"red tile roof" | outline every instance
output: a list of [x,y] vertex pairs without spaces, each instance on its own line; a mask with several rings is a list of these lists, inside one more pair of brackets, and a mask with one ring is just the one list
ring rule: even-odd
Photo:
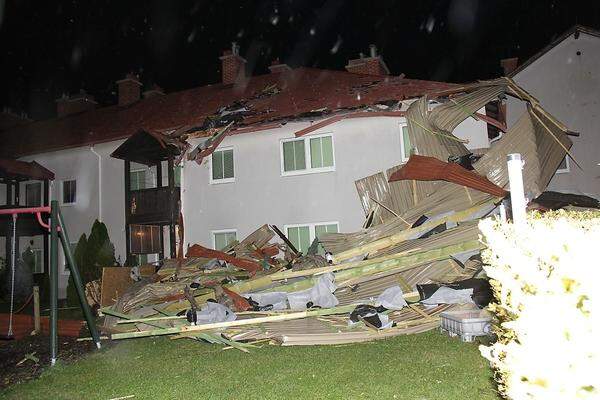
[[[0,138],[2,142],[0,154],[11,157],[15,157],[111,141],[126,138],[142,129],[149,131],[165,131],[185,126],[201,125],[207,116],[213,114],[222,107],[244,99],[248,100],[246,105],[251,111],[238,126],[264,123],[273,121],[289,119],[314,110],[326,108],[331,112],[340,109],[357,108],[389,100],[402,100],[448,89],[456,86],[448,83],[407,79],[400,77],[365,75],[346,72],[308,68],[298,68],[286,72],[256,76],[234,85],[214,84],[141,100],[131,105],[123,107],[115,105],[64,117],[30,123],[2,132]],[[257,96],[267,87],[274,84],[279,88],[281,92],[271,95]]]

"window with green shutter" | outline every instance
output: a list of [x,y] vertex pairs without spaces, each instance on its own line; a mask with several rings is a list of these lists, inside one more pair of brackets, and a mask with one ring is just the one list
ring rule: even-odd
[[323,136],[325,137],[311,138],[310,141],[310,145],[311,167],[316,168],[333,167],[333,157],[332,136]]
[[233,149],[223,149],[213,152],[212,157],[212,174],[211,178],[214,183],[234,182],[234,168]]
[[284,170],[285,172],[292,171],[302,170],[306,169],[305,150],[305,146],[304,139],[283,142],[283,148]]
[[[325,233],[338,233],[338,222],[328,222],[326,223],[307,224],[299,225],[287,225],[285,226],[288,239],[292,242],[296,249],[306,255],[308,249],[315,239],[316,238]],[[319,253],[324,255],[324,249],[319,245]]]
[[174,183],[176,187],[181,187],[181,182],[182,166],[177,166],[174,166]]
[[288,238],[297,250],[305,254],[310,246],[311,242],[310,233],[310,226],[297,226],[293,227],[287,227],[287,234]]
[[408,129],[406,125],[402,125],[404,126],[401,126],[401,134],[402,138],[401,147],[401,157],[403,162],[407,161],[409,158],[412,153],[413,155],[413,148],[410,142],[410,138],[408,133]]
[[213,232],[214,248],[217,250],[221,250],[229,246],[232,242],[236,241],[236,231],[219,231]]
[[135,170],[130,172],[130,189],[132,190],[136,190],[145,189],[146,187],[146,171],[144,170]]
[[32,249],[34,256],[34,264],[32,273],[37,274],[45,273],[44,272],[44,265],[43,250],[41,249]]
[[282,141],[281,153],[282,161],[282,175],[293,175],[333,171],[335,166],[333,144],[333,140],[331,135],[320,135],[316,136],[309,136],[304,138],[287,140]]

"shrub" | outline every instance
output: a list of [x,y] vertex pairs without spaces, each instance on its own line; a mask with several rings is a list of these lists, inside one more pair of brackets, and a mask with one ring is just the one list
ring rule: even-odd
[[500,392],[504,397],[514,399],[597,399],[600,395],[600,345],[597,337],[600,326],[599,313],[594,307],[600,293],[600,270],[598,266],[600,251],[600,213],[562,212],[529,215],[525,226],[517,230],[513,224],[503,223],[496,219],[484,219],[479,225],[489,249],[484,252],[485,269],[492,282],[497,302],[490,307],[498,318],[498,342],[489,347],[480,346],[481,354],[489,360],[495,370]]
[[[82,233],[74,252],[74,257],[83,281],[83,285],[94,280],[102,278],[102,267],[112,266],[116,264],[114,244],[111,244],[106,225],[96,220],[93,225],[89,237]],[[71,276],[67,288],[67,302],[71,305],[76,305],[80,302]]]

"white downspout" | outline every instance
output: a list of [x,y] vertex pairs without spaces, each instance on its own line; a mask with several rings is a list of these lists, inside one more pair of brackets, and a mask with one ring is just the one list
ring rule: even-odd
[[102,178],[102,159],[101,155],[97,152],[95,151],[94,146],[95,145],[91,145],[90,150],[93,154],[97,156],[98,160],[98,219],[101,223],[102,221],[102,186],[101,182]]

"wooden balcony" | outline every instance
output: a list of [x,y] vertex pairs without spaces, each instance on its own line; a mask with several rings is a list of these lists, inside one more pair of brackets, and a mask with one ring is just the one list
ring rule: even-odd
[[127,219],[130,224],[148,224],[161,225],[175,223],[178,219],[179,211],[180,189],[177,187],[174,188],[172,207],[170,201],[170,187],[159,187],[157,188],[150,188],[130,191],[129,201],[129,205],[126,210],[128,214]]

